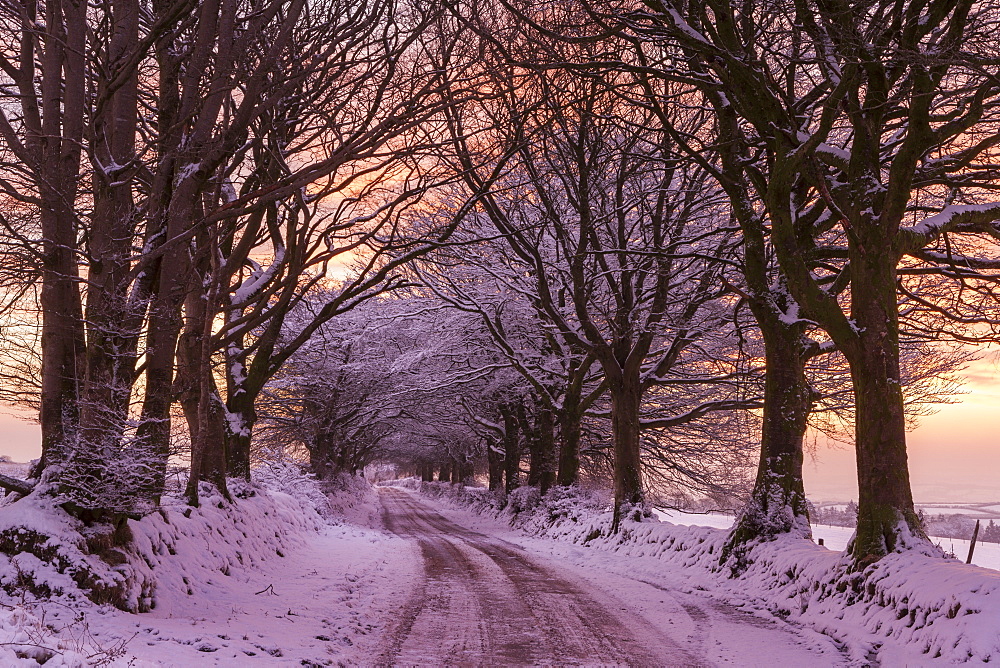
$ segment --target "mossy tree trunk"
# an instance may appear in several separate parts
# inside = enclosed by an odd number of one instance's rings
[[[742,547],[753,541],[793,532],[804,537],[811,536],[806,498],[803,481],[803,442],[811,405],[811,393],[805,373],[806,355],[802,325],[783,323],[773,311],[765,306],[757,316],[765,346],[765,381],[759,462],[754,486],[748,503],[741,511],[724,547],[722,561],[727,561],[731,555],[739,558]]]
[[[853,314],[858,330],[856,345],[844,348],[851,368],[856,410],[855,435],[859,490],[859,505],[857,532],[849,550],[859,564],[872,561],[890,552],[927,540],[914,508],[909,476],[906,445],[906,422],[901,384],[895,264],[868,256],[862,247],[852,253]]]
[[[634,373],[620,373],[616,379],[609,379],[609,388],[612,405],[612,413],[611,417],[614,448],[614,512],[612,530],[617,533],[623,510],[643,505],[644,499],[641,470],[641,451],[640,410],[642,391],[637,368]]]

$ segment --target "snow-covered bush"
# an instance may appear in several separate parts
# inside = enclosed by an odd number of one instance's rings
[[[386,481],[382,483],[383,485],[397,487],[414,491],[420,491],[422,482],[418,477],[409,477],[391,481]]]
[[[380,526],[379,514],[381,509],[376,491],[364,477],[343,472],[337,476],[317,483],[325,496],[328,512],[325,516],[328,521],[335,523],[345,521],[363,526]]]
[[[314,475],[307,471],[303,465],[288,461],[275,460],[262,462],[253,468],[252,475],[254,482],[269,490],[282,493],[294,497],[314,510],[321,515],[325,516],[329,514],[330,510],[327,497]]]
[[[0,665],[8,666],[25,665],[43,665],[53,668],[78,668],[82,666],[104,666],[124,657],[127,640],[120,640],[102,645],[91,633],[86,616],[76,613],[62,616],[49,614],[53,604],[47,600],[44,605],[37,601],[20,600],[12,604],[0,604]]]
[[[254,483],[267,489],[294,497],[307,507],[311,508],[329,523],[338,523],[343,520],[366,526],[376,526],[380,507],[375,490],[364,477],[342,472],[324,480],[319,480],[306,466],[290,461],[277,459],[261,462],[251,471]]]
[[[507,499],[507,509],[515,516],[525,512],[531,511],[537,508],[541,501],[541,496],[540,491],[537,487],[529,486],[525,486],[513,490]]]

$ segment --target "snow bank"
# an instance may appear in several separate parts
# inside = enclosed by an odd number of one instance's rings
[[[319,485],[327,501],[326,519],[334,524],[349,524],[366,527],[382,528],[381,508],[377,492],[364,478],[344,473],[331,481],[321,481]]]
[[[134,522],[124,521],[115,526],[100,524],[88,526],[70,515],[49,497],[31,495],[0,508],[0,584],[0,588],[10,596],[39,598],[64,597],[70,600],[88,598],[97,603],[110,603],[126,609],[140,610],[148,606],[154,585],[147,564],[129,546]]]
[[[669,565],[713,575],[711,585],[733,602],[768,611],[790,622],[807,626],[838,640],[856,663],[865,664],[876,657],[885,665],[928,663],[932,658],[945,663],[984,662],[1000,660],[1000,573],[929,554],[892,554],[859,572],[851,572],[848,558],[807,541],[788,537],[754,545],[746,556],[747,568],[738,574],[718,562],[727,531],[715,528],[676,525],[647,518],[626,517],[618,534],[610,534],[611,518],[606,499],[575,490],[555,489],[543,498],[532,488],[518,489],[505,503],[502,497],[485,490],[434,483],[404,482],[404,486],[502,520],[526,533],[637,557],[650,557]]]
[[[230,576],[234,571],[261,566],[265,562],[285,557],[292,550],[305,544],[308,536],[319,531],[324,524],[307,488],[305,493],[294,496],[288,493],[249,485],[240,481],[231,481],[236,503],[228,503],[209,485],[203,490],[202,505],[194,510],[178,499],[168,499],[158,512],[130,524],[134,548],[142,558],[157,586],[149,607],[154,608],[160,591],[197,596],[217,578]]]
[[[86,527],[48,499],[30,496],[0,508],[0,583],[0,666],[44,665],[58,667],[102,665],[123,655],[123,643],[102,644],[92,637],[83,609],[94,607],[92,600],[103,602],[130,600],[138,607],[139,600],[149,600],[154,584],[137,556],[124,547],[129,537],[128,527]]]
[[[327,525],[319,513],[331,512],[324,495],[312,480],[288,468],[262,472],[263,484],[248,484],[239,480],[229,481],[235,502],[226,501],[213,486],[205,485],[201,491],[202,506],[193,509],[178,498],[165,498],[159,510],[139,520],[123,520],[116,526],[97,524],[87,527],[48,498],[32,495],[0,507],[0,607],[0,665],[26,665],[79,666],[123,656],[125,641],[99,644],[87,627],[87,613],[105,614],[99,604],[110,604],[130,612],[152,610],[161,597],[200,596],[218,579],[283,558]]]

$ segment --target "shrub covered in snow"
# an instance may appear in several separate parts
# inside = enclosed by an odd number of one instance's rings
[[[344,472],[331,479],[325,480],[318,483],[326,500],[328,511],[326,515],[328,521],[335,523],[342,521],[364,526],[380,526],[380,505],[375,491],[365,478]]]
[[[308,472],[304,466],[288,461],[275,460],[262,462],[253,468],[252,478],[255,483],[269,490],[282,493],[294,497],[306,506],[311,508],[320,515],[325,515],[329,513],[328,500],[315,476]],[[244,485],[243,481],[239,482]]]
[[[306,506],[311,508],[328,522],[335,524],[345,520],[351,523],[367,526],[378,526],[379,505],[376,492],[365,478],[344,472],[326,480],[319,480],[305,467],[293,462],[276,460],[263,462],[254,468],[252,475],[254,482],[270,490],[293,496]]]
[[[116,659],[120,660],[125,656],[127,641],[120,640],[104,644],[92,635],[85,615],[76,614],[66,615],[64,619],[51,615],[40,602],[20,600],[13,603],[0,605],[0,666],[35,666],[43,664],[51,668],[79,668],[83,666],[98,666],[111,665]],[[45,602],[51,611],[52,602]]]

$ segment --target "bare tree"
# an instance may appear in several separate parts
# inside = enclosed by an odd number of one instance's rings
[[[503,92],[483,108],[456,110],[450,124],[466,186],[480,198],[482,214],[506,245],[517,268],[505,279],[508,290],[526,295],[550,335],[579,360],[590,356],[600,364],[612,402],[611,414],[615,453],[615,499],[618,510],[643,502],[640,410],[643,393],[686,363],[694,341],[706,340],[730,319],[720,297],[728,291],[717,259],[732,251],[730,240],[715,217],[722,213],[700,169],[682,159],[654,113],[624,103],[621,89],[632,85],[625,76],[589,76],[571,71],[574,63],[590,63],[595,55],[584,47],[557,54],[571,66],[545,65],[526,70],[524,63],[554,60],[536,42],[499,45],[488,67],[489,86]]]
[[[927,544],[913,509],[906,458],[904,409],[899,356],[898,268],[901,258],[931,243],[947,230],[989,231],[1000,216],[1000,205],[958,203],[963,197],[976,197],[976,184],[990,177],[989,158],[996,143],[997,76],[987,56],[997,33],[996,8],[989,3],[778,3],[764,7],[748,3],[716,3],[698,6],[651,0],[648,12],[633,13],[628,20],[639,34],[666,37],[692,57],[695,68],[659,61],[660,73],[689,81],[717,99],[717,118],[755,159],[746,173],[767,219],[769,233],[790,294],[803,318],[824,328],[851,367],[857,414],[855,425],[860,489],[860,524],[850,552],[861,565],[892,551]],[[829,258],[825,269],[817,270],[815,261]]]
[[[431,171],[420,150],[433,142],[434,115],[447,101],[441,93],[456,70],[425,68],[429,51],[438,62],[458,58],[458,36],[443,23],[441,9],[421,3],[272,2],[253,6],[234,2],[154,3],[147,17],[133,0],[121,0],[88,12],[80,3],[4,4],[6,48],[0,55],[3,103],[0,120],[4,159],[0,185],[7,201],[1,222],[26,257],[37,257],[41,286],[41,470],[50,469],[64,493],[84,507],[108,506],[88,493],[98,478],[121,472],[122,503],[158,499],[169,451],[171,404],[181,396],[193,440],[191,499],[196,502],[198,480],[210,480],[224,490],[227,468],[248,476],[253,403],[268,376],[328,318],[377,292],[395,268],[448,230],[428,230],[424,238],[403,237],[399,211],[425,191]],[[310,324],[275,351],[282,316],[318,285],[337,256],[364,258],[357,270]],[[220,349],[228,356],[226,409],[212,367]],[[227,414],[247,421],[243,430]]]

